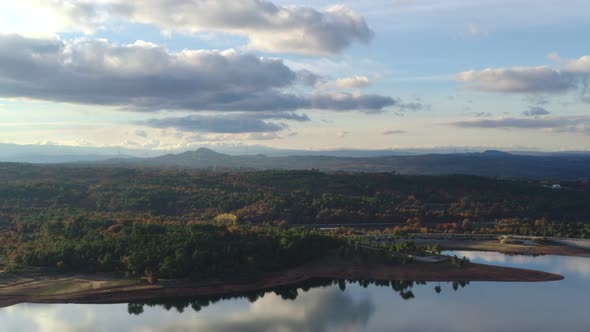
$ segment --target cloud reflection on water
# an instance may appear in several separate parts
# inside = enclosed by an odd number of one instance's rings
[[[442,283],[442,294],[437,294],[432,288],[440,283],[433,283],[412,290],[417,296],[410,301],[405,301],[388,287],[364,286],[360,284],[348,285],[343,293],[336,286],[310,289],[306,292],[300,290],[296,300],[284,300],[280,295],[268,293],[253,303],[244,298],[216,302],[204,307],[198,312],[188,309],[179,314],[172,306],[168,312],[161,306],[146,306],[143,315],[129,315],[126,305],[36,305],[26,304],[0,309],[0,331],[21,332],[104,332],[132,331],[138,332],[204,331],[208,332],[243,331],[288,332],[379,331],[492,332],[504,330],[530,332],[543,332],[566,331],[587,332],[590,321],[586,308],[590,274],[590,259],[581,257],[547,256],[508,256],[496,253],[459,251],[454,253],[477,262],[550,271],[564,274],[566,279],[558,282],[536,283],[506,283],[480,282],[472,283],[465,291],[454,292],[450,284]]]
[[[307,331],[311,332],[356,331],[363,330],[375,312],[375,306],[371,298],[367,296],[357,299],[335,287],[313,289],[306,292],[301,292],[296,301],[287,301],[275,294],[269,293],[255,302],[244,307],[240,303],[233,301],[220,302],[200,312],[193,312],[189,310],[182,314],[172,311],[166,311],[159,308],[148,308],[145,315],[131,317],[125,310],[126,305],[46,305],[22,304],[0,310],[0,332],[107,332],[126,331],[149,332],[194,331],[220,332],[231,331],[273,331],[290,332]]]
[[[568,257],[565,259],[550,255],[535,256],[533,257],[525,255],[507,255],[496,252],[472,251],[453,251],[457,256],[462,257],[464,256],[474,262],[479,262],[491,264],[512,266],[516,267],[538,269],[548,272],[556,273],[568,276],[574,275],[580,278],[590,280],[590,258],[584,257]]]
[[[248,311],[228,315],[222,319],[208,320],[197,318],[181,322],[169,322],[157,327],[141,330],[147,332],[198,331],[224,332],[229,331],[255,332],[260,331],[273,331],[292,332],[303,331],[316,332],[339,331],[358,331],[365,327],[376,309],[369,297],[356,301],[349,295],[334,288],[324,288],[310,291],[299,296],[296,301],[286,301],[273,294],[268,294],[251,305]]]

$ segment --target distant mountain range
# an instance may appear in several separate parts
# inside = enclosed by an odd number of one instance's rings
[[[60,163],[82,161],[98,161],[113,158],[119,158],[135,156],[148,157],[157,155],[156,153],[145,150],[138,150],[110,147],[95,147],[69,146],[46,144],[35,144],[23,145],[4,143],[0,143],[0,162],[15,162],[38,163]]]
[[[520,155],[494,150],[476,153],[408,155],[365,157],[307,156],[302,155],[270,157],[262,154],[252,155],[231,155],[219,153],[203,147],[197,150],[148,158],[115,158],[93,163],[104,165],[144,167],[183,168],[246,169],[281,169],[285,170],[306,169],[316,169],[329,172],[395,172],[401,174],[424,174],[431,175],[454,174],[466,174],[499,177],[567,180],[590,179],[590,154]]]
[[[251,169],[317,169],[330,172],[396,172],[402,174],[465,174],[498,177],[568,180],[590,179],[590,153],[583,151],[553,152],[488,150],[483,152],[477,152],[459,148],[388,150],[362,150],[346,149],[323,151],[284,150],[258,146],[222,146],[222,153],[206,148],[183,152],[160,155],[162,151],[139,150],[120,148],[77,147],[69,146],[0,144],[0,162],[59,163],[75,163],[116,166],[182,168]],[[466,152],[456,153],[457,150]]]

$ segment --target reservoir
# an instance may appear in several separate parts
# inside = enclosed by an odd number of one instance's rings
[[[550,282],[473,282],[469,283],[437,282],[422,283],[410,282],[359,282],[323,280],[286,289],[225,299],[198,299],[164,300],[147,303],[86,305],[74,304],[22,304],[0,309],[0,331],[44,332],[111,331],[162,332],[183,331],[244,331],[313,332],[336,331],[430,331],[434,332],[475,331],[491,332],[502,331],[541,332],[590,330],[590,317],[588,306],[590,295],[590,258],[557,256],[511,256],[492,252],[454,251],[447,254],[467,257],[473,262],[554,272],[565,276],[565,280]]]

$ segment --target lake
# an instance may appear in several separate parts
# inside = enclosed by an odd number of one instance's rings
[[[378,285],[366,282],[319,281],[296,288],[287,288],[264,294],[249,294],[250,299],[244,297],[229,299],[191,299],[145,304],[76,305],[70,304],[22,304],[0,309],[0,331],[46,332],[103,331],[139,331],[143,332],[194,331],[277,331],[281,332],[302,331],[318,332],[331,331],[427,331],[437,332],[468,331],[532,331],[590,331],[590,258],[550,256],[512,256],[496,253],[457,251],[448,253],[467,257],[473,262],[477,262],[555,272],[566,276],[563,281],[535,283],[495,283],[491,282],[453,283],[437,283],[383,282]]]

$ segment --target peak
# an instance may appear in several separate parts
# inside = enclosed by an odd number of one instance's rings
[[[213,151],[213,150],[206,148],[199,148],[199,149],[191,151],[187,151],[183,153],[178,154],[178,156],[195,157],[210,157],[208,158],[214,157],[218,157],[227,156],[227,155]]]
[[[207,148],[202,147],[198,149],[194,152],[201,153],[218,153],[212,150]]]
[[[211,155],[215,154],[216,155],[221,153],[219,153],[207,148],[199,148],[196,150],[190,150],[180,154],[187,154],[194,155],[192,154],[201,155]]]

